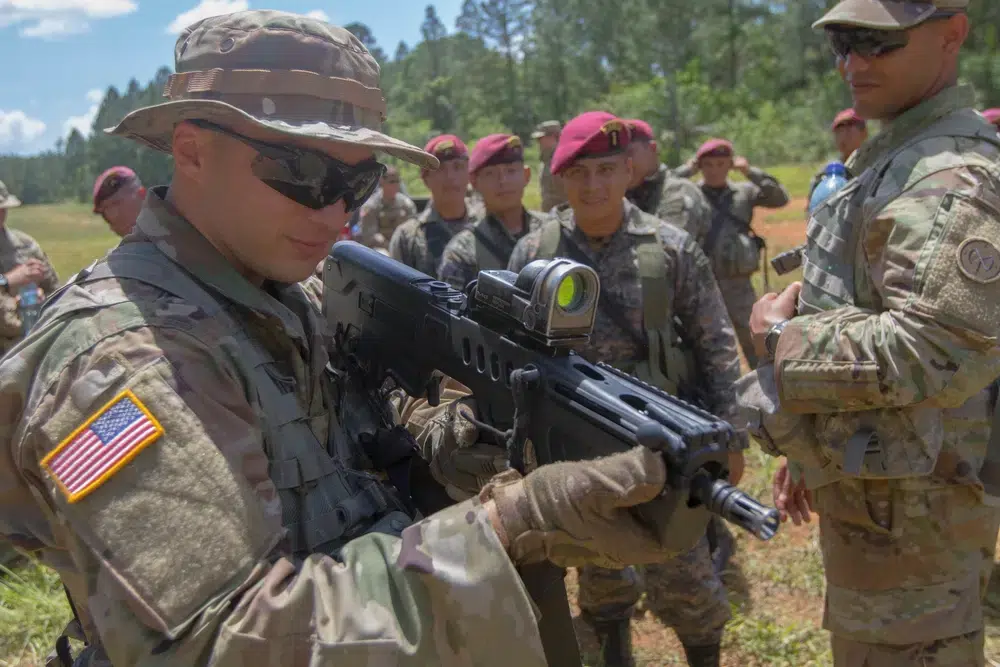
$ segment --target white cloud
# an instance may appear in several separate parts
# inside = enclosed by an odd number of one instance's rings
[[[202,0],[195,7],[178,15],[169,25],[166,30],[168,34],[178,34],[193,23],[212,16],[247,10],[249,6],[247,0]]]
[[[91,28],[88,19],[106,19],[131,13],[139,9],[136,0],[0,0],[0,28],[16,25],[20,25],[19,33],[22,37],[49,39],[86,32]]]
[[[308,17],[318,20],[326,22],[331,22],[329,17],[323,10],[317,9],[304,14]]]
[[[0,148],[14,148],[20,145],[29,143],[42,135],[46,129],[45,123],[29,116],[20,110],[5,111],[0,109]]]
[[[70,117],[63,123],[63,135],[68,136],[74,128],[86,137],[90,135],[93,123],[100,108],[100,104],[104,97],[104,91],[97,89],[92,89],[86,93],[86,99],[90,102],[90,106],[84,114]]]

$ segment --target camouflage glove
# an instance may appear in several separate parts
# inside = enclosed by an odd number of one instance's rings
[[[629,451],[590,461],[557,463],[543,466],[523,478],[516,471],[508,470],[490,481],[480,494],[481,501],[487,504],[498,533],[515,564],[525,564],[547,560],[564,567],[592,564],[614,569],[632,565],[660,562],[673,555],[665,551],[651,530],[638,521],[629,508],[655,499],[666,484],[666,468],[662,456],[642,447],[636,447]]]
[[[430,463],[431,472],[437,481],[444,486],[453,499],[462,500],[474,496],[497,474],[508,469],[505,449],[486,443],[478,442],[479,434],[478,428],[467,418],[475,416],[475,400],[469,397],[452,402],[445,413],[446,425],[433,445]]]

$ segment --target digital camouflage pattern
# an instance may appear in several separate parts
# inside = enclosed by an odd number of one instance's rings
[[[406,195],[399,191],[391,201],[385,199],[384,192],[380,189],[363,205],[360,211],[361,239],[357,239],[368,247],[382,246],[386,248],[396,228],[407,220],[417,215],[417,210],[413,201]],[[376,243],[376,234],[381,234],[381,243]]]
[[[55,291],[59,285],[58,276],[46,254],[35,240],[24,232],[4,226],[0,231],[0,273],[6,273],[30,259],[38,259],[46,265],[46,275],[38,284],[46,297]],[[22,338],[22,324],[17,303],[14,298],[5,292],[0,292],[0,355],[5,354]]]
[[[540,172],[539,179],[541,195],[541,207],[543,213],[548,213],[555,207],[566,203],[566,199],[565,190],[560,179],[551,173],[550,165],[555,149],[553,148],[542,152],[539,166]]]
[[[833,633],[837,664],[860,664],[842,657],[871,651],[868,664],[912,664],[900,656],[920,656],[923,665],[982,664],[982,598],[992,568],[1000,511],[988,505],[979,477],[991,428],[993,383],[1000,374],[1000,281],[1000,139],[971,107],[975,97],[968,87],[951,87],[900,115],[851,157],[848,166],[856,178],[812,215],[799,311],[780,336],[775,363],[740,381],[741,398],[751,427],[768,451],[786,453],[814,490],[827,582],[825,627]],[[857,244],[849,244],[842,229],[856,230]],[[858,469],[845,471],[856,451]]]
[[[520,665],[545,665],[531,602],[479,502],[474,498],[401,529],[401,537],[375,532],[357,536],[335,553],[292,557],[269,454],[273,445],[263,435],[256,396],[250,396],[232,331],[185,300],[133,279],[107,278],[69,288],[47,311],[37,330],[0,364],[0,388],[9,399],[0,404],[0,534],[38,555],[61,576],[77,606],[88,639],[118,667],[147,663],[222,666],[331,664],[364,667],[386,660],[398,665],[478,665],[501,653]],[[279,361],[275,372],[300,404],[308,407],[309,425],[321,443],[340,418],[348,429],[353,415],[333,416],[325,378],[328,358],[320,312],[297,285],[272,285],[266,294],[240,277],[207,240],[162,201],[164,190],[150,193],[133,238],[110,254],[112,263],[129,244],[147,240],[191,272]],[[128,389],[162,426],[163,434],[79,501],[70,502],[39,461],[111,398]],[[353,448],[356,464],[368,460],[342,429],[336,446]],[[83,302],[96,306],[61,318],[58,313]]]
[[[626,201],[624,205],[624,224],[602,248],[593,248],[584,234],[576,227],[571,209],[559,210],[558,218],[570,238],[589,259],[598,274],[603,294],[611,294],[622,304],[636,329],[643,331],[642,285],[639,279],[636,236],[656,231],[666,252],[668,276],[674,292],[669,297],[685,338],[693,347],[699,377],[703,378],[707,409],[735,424],[739,415],[732,384],[740,376],[735,336],[707,258],[689,233],[653,217]],[[672,626],[683,640],[699,641],[707,637],[719,639],[730,612],[724,588],[713,568],[706,540],[674,559],[648,568],[650,583],[658,592],[663,621]],[[640,577],[633,568],[614,569],[586,566],[580,571],[580,605],[596,622],[629,619],[642,590]],[[588,360],[612,363],[641,359],[647,355],[599,306],[590,342],[580,352]],[[536,230],[518,242],[507,269],[518,271],[537,257],[542,232]],[[733,446],[746,447],[745,441]]]
[[[478,276],[480,270],[505,268],[517,241],[539,227],[545,217],[535,212],[523,210],[523,230],[516,236],[512,235],[501,222],[491,215],[476,223],[474,228],[490,242],[502,256],[495,258],[491,248],[485,248],[491,259],[498,260],[489,266],[480,266],[477,256],[477,245],[481,243],[477,238],[472,228],[460,231],[451,240],[445,248],[437,274],[440,280],[447,282],[456,289],[461,290]]]
[[[675,176],[665,165],[661,164],[656,172],[638,186],[627,193],[627,198],[644,212],[683,229],[691,235],[703,250],[712,220],[712,210],[701,189],[688,179]]]
[[[747,182],[728,182],[723,188],[711,188],[700,182],[701,188],[712,209],[711,229],[707,234],[704,249],[710,259],[743,353],[752,368],[758,365],[749,328],[749,321],[753,304],[756,300],[750,277],[760,269],[752,240],[747,237],[755,207],[780,208],[788,203],[789,195],[782,185],[772,176],[755,167],[750,167]],[[686,178],[692,175],[693,167],[684,165],[673,172],[677,176]]]
[[[466,216],[458,220],[450,221],[444,220],[437,211],[432,200],[424,211],[397,227],[389,243],[389,252],[392,258],[428,275],[436,276],[445,246],[456,234],[472,225],[477,220],[475,210],[467,205]]]

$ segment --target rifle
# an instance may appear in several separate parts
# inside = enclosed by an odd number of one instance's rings
[[[589,459],[624,451],[641,444],[663,454],[669,477],[662,496],[633,510],[639,519],[653,531],[664,547],[687,548],[703,536],[711,512],[768,541],[779,530],[778,514],[728,483],[727,443],[737,435],[727,422],[603,363],[591,364],[574,351],[589,340],[600,290],[598,275],[588,266],[562,258],[533,261],[518,274],[504,270],[481,271],[465,293],[353,241],[336,242],[324,266],[324,314],[338,350],[348,357],[367,389],[378,392],[387,379],[410,395],[438,404],[443,373],[470,388],[476,401],[482,432],[500,434],[511,467],[523,473],[530,459],[541,465],[557,461]],[[519,568],[523,581],[542,612],[539,628],[549,665],[582,665],[566,597],[562,570],[550,563]]]

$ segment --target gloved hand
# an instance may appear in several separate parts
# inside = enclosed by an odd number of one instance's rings
[[[630,451],[595,460],[557,463],[543,466],[524,477],[512,469],[502,473],[488,483],[479,494],[500,537],[515,564],[526,564],[547,560],[564,567],[595,564],[609,569],[663,561],[674,554],[665,550],[651,529],[638,521],[629,508],[656,499],[666,484],[666,467],[661,455],[639,445]]]
[[[473,398],[467,397],[455,401],[449,405],[444,416],[446,420],[432,446],[430,469],[436,481],[444,486],[453,499],[462,500],[476,495],[490,479],[508,469],[506,449],[479,441],[479,430],[467,417],[475,417],[475,402]]]

